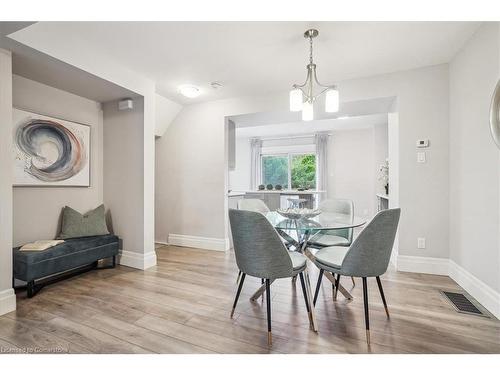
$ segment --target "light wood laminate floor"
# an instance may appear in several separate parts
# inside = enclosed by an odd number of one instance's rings
[[[168,246],[157,248],[158,265],[145,271],[119,266],[115,269],[93,271],[46,287],[32,299],[27,299],[23,291],[17,295],[18,310],[0,317],[0,352],[101,353],[376,353],[500,353],[500,322],[493,318],[489,319],[457,313],[440,295],[439,289],[460,290],[457,284],[447,277],[389,271],[382,279],[392,319],[386,319],[375,280],[369,280],[370,318],[372,343],[370,348],[366,345],[361,280],[351,290],[355,300],[348,302],[341,295],[336,303],[331,300],[331,286],[324,278],[316,309],[319,333],[311,332],[299,282],[295,285],[288,279],[275,282],[272,286],[273,347],[268,349],[265,301],[250,302],[249,297],[260,284],[260,279],[247,277],[234,318],[230,320],[229,315],[236,288],[237,270],[233,254]],[[311,280],[314,288],[316,283],[317,271],[312,265]],[[352,281],[345,279],[343,284],[350,290]]]

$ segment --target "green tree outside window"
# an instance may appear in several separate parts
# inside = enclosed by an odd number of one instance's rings
[[[287,154],[285,155],[268,155],[262,156],[262,184],[266,185],[271,184],[275,187],[278,183],[285,189],[289,188],[289,180],[293,189],[303,188],[312,189],[316,188],[316,154]]]
[[[305,154],[301,155],[291,155],[291,181],[292,189],[304,188],[311,189],[316,188],[316,156],[313,154]]]

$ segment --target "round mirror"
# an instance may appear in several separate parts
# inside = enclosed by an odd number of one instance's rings
[[[494,91],[492,98],[490,109],[490,128],[492,136],[496,144],[500,149],[500,80],[499,80]]]

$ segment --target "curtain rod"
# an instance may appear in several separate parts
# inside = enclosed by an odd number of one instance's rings
[[[309,134],[309,135],[291,136],[280,137],[262,138],[260,139],[263,141],[281,140],[286,139],[295,139],[306,138],[310,138],[315,137],[316,134]],[[326,135],[330,136],[333,134],[329,133]]]

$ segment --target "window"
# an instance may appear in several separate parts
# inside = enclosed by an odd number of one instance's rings
[[[311,189],[316,189],[316,154],[300,154],[298,155],[291,155],[290,158],[291,163],[290,169],[291,181],[291,185],[292,189],[304,188]]]
[[[316,189],[316,154],[299,154],[287,153],[289,154],[267,155],[263,155],[261,159],[262,173],[262,184],[266,185],[271,184],[274,186],[277,184],[281,185],[284,189],[297,189],[299,188]]]
[[[288,155],[269,155],[267,156],[262,156],[262,183],[267,186],[268,184],[272,184],[274,186],[277,184],[281,185],[284,189],[288,189],[289,164]]]

